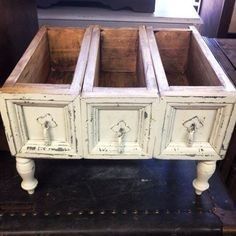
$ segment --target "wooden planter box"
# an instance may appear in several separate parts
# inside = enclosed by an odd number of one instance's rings
[[[193,183],[196,193],[200,194],[209,187],[208,180],[215,170],[216,161],[224,158],[236,119],[236,94],[235,89],[211,53],[195,28],[183,29],[162,29],[154,31],[148,27],[111,29],[92,26],[86,29],[68,28],[42,28],[36,36],[6,82],[2,90],[1,111],[12,155],[17,157],[17,169],[23,179],[22,188],[32,193],[37,184],[33,176],[34,168],[33,158],[69,158],[130,159],[156,158],[165,159],[184,159],[199,160],[197,171],[197,177]]]
[[[158,85],[163,105],[165,109],[164,123],[160,142],[156,145],[154,154],[160,158],[175,159],[206,159],[210,160],[221,159],[224,157],[233,129],[235,121],[235,89],[195,28],[191,27],[188,29],[165,29],[158,31],[154,31],[150,28],[147,29],[147,33]]]
[[[81,145],[77,145],[80,139],[80,109],[76,97],[80,92],[86,66],[92,32],[92,28],[83,29],[77,28],[47,28],[43,27],[37,34],[9,77],[4,85],[2,89],[4,99],[1,104],[1,109],[9,145],[12,155],[36,158],[46,157],[47,158],[52,156],[56,158],[68,156],[77,156],[82,154],[82,150]]]

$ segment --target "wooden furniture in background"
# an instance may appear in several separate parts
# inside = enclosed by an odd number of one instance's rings
[[[0,87],[4,83],[6,79],[9,75],[24,52],[28,45],[31,41],[38,29],[36,2],[31,0],[16,0],[12,1],[4,0],[0,0]],[[0,118],[0,150],[9,150],[7,144],[2,122],[1,117]]]
[[[235,2],[235,0],[202,0],[201,3],[200,16],[203,21],[203,23],[200,27],[200,33],[204,36],[208,37],[223,38],[232,37],[236,37],[236,34],[232,34],[228,32],[229,26],[230,24],[233,11]]]

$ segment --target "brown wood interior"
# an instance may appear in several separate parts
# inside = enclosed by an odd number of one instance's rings
[[[20,78],[17,82],[26,83],[39,83],[62,84],[71,84],[73,77],[80,50],[81,45],[85,30],[81,29],[69,28],[48,28],[45,34],[37,47],[33,55],[30,59],[26,69],[24,71],[25,75]]]
[[[100,50],[100,56],[97,68],[98,75],[97,82],[95,82],[95,85],[101,87],[144,87],[145,83],[142,60],[140,55],[139,46],[139,37],[138,30],[128,29],[105,29],[101,31]]]
[[[166,31],[159,31],[155,32],[155,35],[162,62],[164,67],[168,82],[170,86],[220,86],[221,84],[202,51],[201,50],[196,40],[192,35],[191,31],[170,31],[164,30]]]

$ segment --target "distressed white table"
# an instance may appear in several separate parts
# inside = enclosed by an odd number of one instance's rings
[[[2,88],[1,99],[1,112],[6,130],[6,134],[12,155],[16,157],[17,170],[22,178],[22,188],[32,194],[38,183],[34,176],[34,158],[55,158],[78,159],[82,158],[113,159],[142,159],[146,158],[198,160],[197,171],[197,176],[193,183],[196,193],[200,194],[209,187],[208,180],[215,171],[216,161],[223,159],[235,124],[236,116],[236,94],[235,89],[194,27],[186,29],[153,29],[149,27],[108,29],[95,26],[91,26],[86,29],[74,28],[42,28],[38,33]]]

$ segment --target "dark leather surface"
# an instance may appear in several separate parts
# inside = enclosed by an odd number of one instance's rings
[[[181,161],[147,160],[125,161],[81,160],[36,160],[36,173],[39,183],[34,195],[30,196],[20,188],[20,179],[15,170],[15,160],[6,153],[2,152],[0,160],[0,232],[7,234],[38,234],[49,235],[54,234],[73,235],[164,235],[221,235],[222,223],[213,210],[217,208],[233,211],[234,207],[216,173],[211,180],[211,188],[200,197],[195,196],[192,186],[192,181],[195,175],[195,169],[196,165],[194,161]]]

